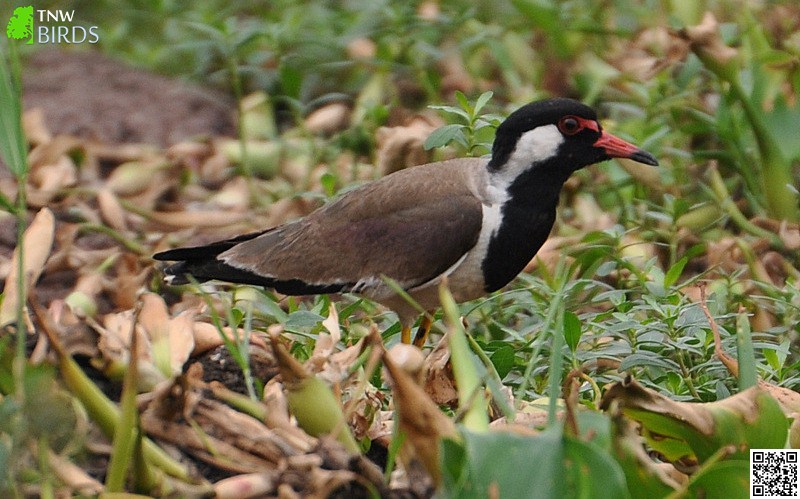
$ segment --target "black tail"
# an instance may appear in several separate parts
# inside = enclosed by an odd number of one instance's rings
[[[199,282],[211,280],[219,280],[232,283],[257,285],[272,288],[281,293],[288,295],[305,295],[342,292],[354,285],[346,283],[320,284],[308,283],[298,279],[287,279],[279,280],[267,275],[263,275],[229,265],[217,258],[222,253],[242,242],[253,239],[265,233],[266,231],[238,236],[234,238],[213,243],[205,246],[178,248],[158,253],[152,256],[156,260],[178,262],[163,269],[169,283],[173,285],[187,284],[191,282],[188,276]]]
[[[161,261],[174,261],[178,262],[163,269],[170,283],[176,285],[191,282],[186,276],[190,275],[199,282],[215,279],[238,283],[264,285],[269,286],[272,280],[228,265],[217,259],[218,255],[240,243],[254,238],[264,233],[257,232],[243,235],[230,239],[216,242],[205,246],[178,248],[154,254],[153,259]]]

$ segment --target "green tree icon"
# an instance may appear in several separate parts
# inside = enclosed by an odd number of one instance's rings
[[[34,20],[33,15],[33,6],[27,6],[23,7],[17,7],[9,21],[7,27],[7,36],[12,39],[19,40],[28,38],[27,44],[33,44],[33,24]]]

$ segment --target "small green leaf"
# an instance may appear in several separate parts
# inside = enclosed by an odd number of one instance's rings
[[[782,367],[782,364],[779,359],[777,354],[774,350],[768,349],[764,349],[762,352],[765,358],[771,369],[776,371],[780,371]]]
[[[496,350],[490,357],[490,359],[495,368],[500,378],[502,379],[511,371],[514,366],[515,356],[515,349],[508,345],[504,345]]]
[[[493,91],[487,91],[479,96],[474,107],[473,115],[477,115],[493,96]]]
[[[683,257],[674,264],[670,268],[667,272],[664,278],[664,287],[669,288],[675,283],[682,273],[684,268],[688,262],[688,257]]]
[[[564,334],[566,343],[572,352],[575,352],[581,336],[581,323],[577,315],[570,311],[564,311]]]
[[[232,307],[230,311],[231,326],[235,327],[240,325],[242,320],[244,317],[244,313],[241,309],[237,307]]]
[[[332,197],[336,191],[336,176],[326,171],[320,178],[320,182],[323,188],[325,193],[328,197]]]
[[[467,145],[463,130],[466,126],[458,124],[450,124],[439,128],[431,133],[424,143],[425,150],[441,147],[448,145],[451,141],[455,140],[465,146]]]
[[[430,107],[431,109],[440,110],[452,114],[454,114],[464,119],[465,122],[468,123],[471,121],[471,117],[468,112],[460,108],[452,106],[431,105]]]
[[[670,359],[662,357],[658,354],[644,350],[629,355],[623,359],[618,368],[619,371],[627,371],[635,367],[652,367],[661,368],[667,370],[679,370],[680,366],[675,362]]]
[[[304,330],[315,327],[324,320],[324,317],[318,314],[304,310],[298,310],[298,311],[291,313],[284,324],[284,326],[287,331],[298,332],[298,330]]]
[[[441,463],[442,477],[444,481],[444,488],[451,490],[455,490],[460,489],[463,485],[462,481],[467,473],[468,464],[466,450],[464,446],[460,443],[451,439],[444,439],[441,443]]]
[[[0,209],[1,209],[10,213],[14,213],[16,210],[12,202],[9,198],[2,194],[0,194]]]
[[[464,93],[460,91],[456,91],[455,96],[461,108],[465,110],[471,118],[474,113],[473,109]]]
[[[752,341],[750,324],[747,312],[740,312],[737,317],[736,339],[737,353],[737,357],[740,369],[739,376],[739,389],[744,390],[756,385],[758,377],[756,370],[756,363],[754,350]]]

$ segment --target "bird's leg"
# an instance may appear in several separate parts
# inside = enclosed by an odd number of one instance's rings
[[[411,327],[407,325],[403,324],[402,326],[401,333],[401,342],[404,344],[411,344]]]
[[[432,321],[429,314],[425,313],[422,317],[421,321],[414,338],[413,344],[419,348],[421,348],[425,345],[430,329],[431,329]],[[409,334],[410,336],[410,329]]]

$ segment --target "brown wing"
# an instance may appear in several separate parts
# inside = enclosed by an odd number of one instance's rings
[[[302,294],[358,290],[362,287],[379,282],[384,275],[392,278],[408,289],[435,278],[452,266],[476,244],[483,216],[481,202],[470,189],[470,178],[483,164],[483,160],[454,160],[404,170],[358,188],[302,219],[265,232],[218,243],[204,261],[187,261],[179,265],[177,271],[203,275],[202,279],[217,279],[266,285],[288,294]]]

